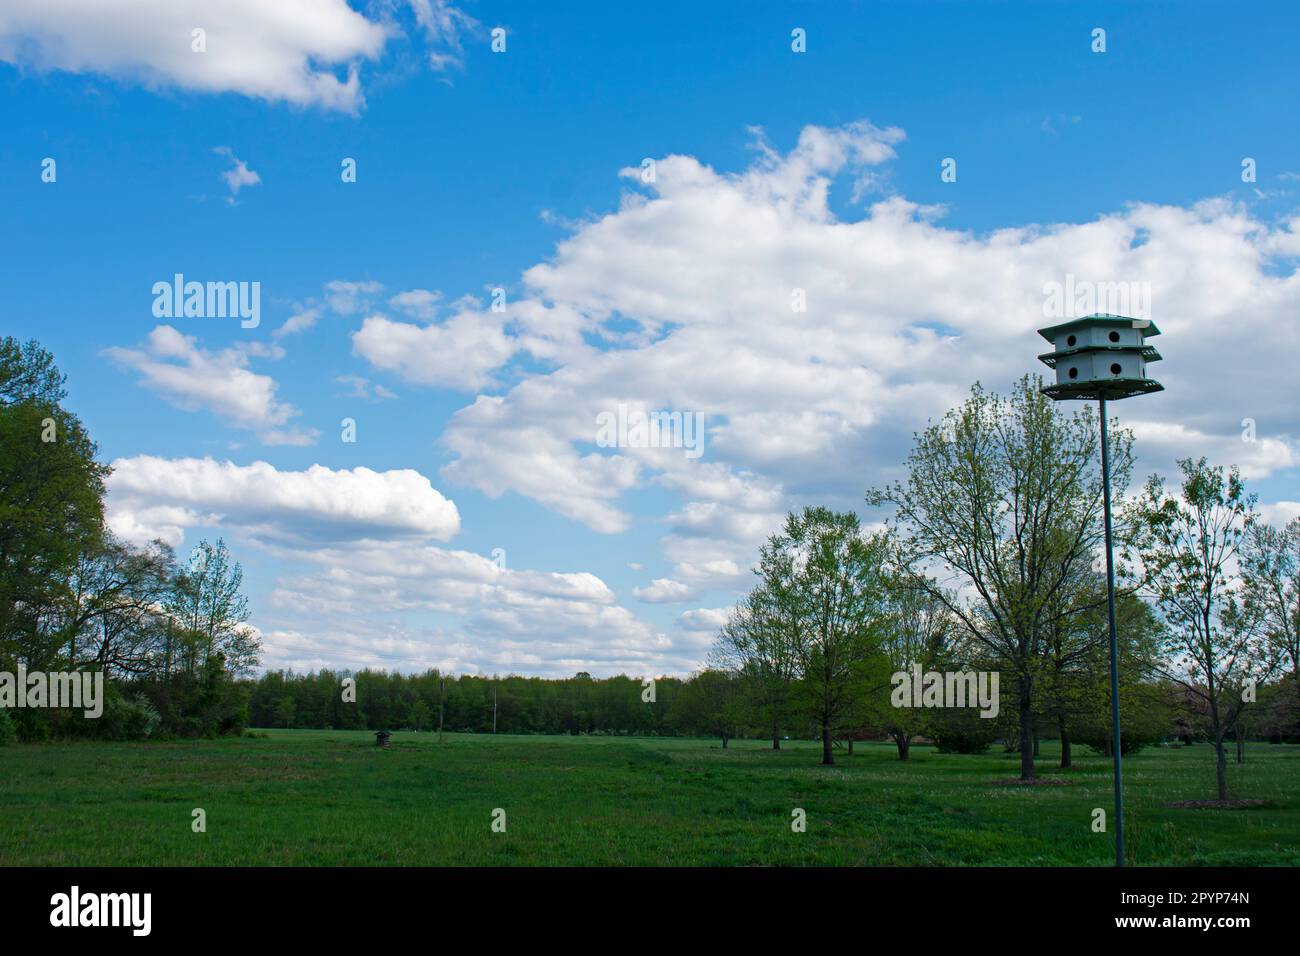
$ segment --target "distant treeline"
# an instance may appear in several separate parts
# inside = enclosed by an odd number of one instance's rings
[[[682,698],[683,680],[662,676],[650,684],[625,676],[595,679],[584,673],[565,679],[511,676],[497,677],[442,675],[434,669],[415,676],[366,670],[354,674],[324,670],[316,673],[269,672],[250,684],[249,721],[253,727],[394,730],[438,730],[441,705],[442,725],[446,732],[492,733],[495,722],[497,732],[513,734],[576,734],[671,735],[710,731],[691,719],[691,700]],[[355,680],[355,701],[344,701],[346,678]]]

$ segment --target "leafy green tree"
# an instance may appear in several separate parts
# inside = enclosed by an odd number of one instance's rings
[[[1005,673],[1003,684],[1016,688],[1022,779],[1034,778],[1035,688],[1049,660],[1051,623],[1074,609],[1062,606],[1061,592],[1080,569],[1091,565],[1103,540],[1099,426],[1095,416],[1083,410],[1067,414],[1039,391],[1040,378],[1025,376],[1007,398],[991,394],[976,383],[967,402],[918,434],[907,462],[908,479],[867,493],[871,505],[892,507],[891,526],[897,530],[910,563],[948,576],[936,578],[933,590],[968,636],[984,645]],[[1132,468],[1132,436],[1119,428],[1111,429],[1112,483],[1120,493],[1126,487]]]
[[[704,734],[720,737],[723,749],[727,748],[730,740],[741,733],[744,720],[744,711],[739,681],[735,673],[714,669],[706,669],[697,673],[683,685],[679,698],[679,706],[675,715],[678,726],[686,733]]]
[[[415,730],[419,731],[424,729],[428,725],[431,715],[431,711],[428,705],[423,699],[418,699],[411,707],[409,712],[410,716],[410,721]]]
[[[296,709],[296,702],[294,697],[286,695],[280,699],[276,706],[275,719],[277,727],[288,728],[293,726]]]
[[[65,377],[58,369],[51,354],[34,339],[23,343],[10,336],[0,337],[0,406],[23,403],[32,403],[44,406],[58,406],[66,399]]]
[[[1246,612],[1261,621],[1267,638],[1291,670],[1293,687],[1300,693],[1300,517],[1280,529],[1257,519],[1241,544],[1241,574],[1244,587]]]
[[[1060,594],[1060,607],[1070,610],[1049,616],[1046,644],[1046,659],[1040,674],[1036,710],[1044,725],[1054,727],[1060,742],[1060,768],[1071,768],[1076,728],[1087,727],[1092,741],[1100,728],[1110,727],[1109,630],[1105,577],[1095,569],[1082,567],[1073,580],[1066,582]],[[1162,624],[1149,605],[1131,590],[1120,590],[1117,596],[1117,641],[1120,653],[1121,725],[1129,724],[1128,711],[1149,698],[1143,683],[1153,676],[1160,649],[1160,633]],[[1133,734],[1125,730],[1125,747],[1136,732],[1138,718],[1134,717]]]
[[[1261,635],[1258,618],[1235,599],[1242,548],[1254,519],[1254,496],[1248,494],[1236,468],[1211,467],[1205,459],[1178,461],[1183,478],[1178,495],[1166,494],[1163,480],[1153,475],[1129,511],[1135,533],[1134,544],[1149,592],[1166,624],[1164,674],[1181,685],[1202,705],[1196,709],[1199,721],[1216,752],[1217,800],[1227,800],[1225,741],[1248,702],[1248,685],[1266,681],[1276,668],[1277,658]]]
[[[1120,687],[1121,715],[1121,748],[1124,755],[1135,753],[1166,738],[1174,726],[1173,718],[1178,706],[1178,696],[1167,682],[1139,681],[1125,681]],[[1110,693],[1107,679],[1104,689],[1098,681],[1093,699],[1096,705],[1082,708],[1072,723],[1074,739],[1108,758],[1113,750],[1109,705]]]
[[[144,548],[135,548],[106,533],[82,554],[65,584],[51,628],[71,667],[92,665],[110,675],[142,675],[158,665],[164,639],[165,624],[161,610],[176,572],[171,548],[159,540]]]
[[[871,668],[878,665],[886,598],[883,568],[889,551],[885,534],[865,535],[856,513],[837,513],[823,507],[810,507],[787,516],[783,532],[772,536],[762,550],[759,567],[765,584],[794,622],[795,650],[800,677],[799,696],[807,713],[819,727],[823,745],[822,764],[834,764],[833,743],[838,728],[858,721],[858,709],[881,676]]]
[[[243,572],[240,563],[233,561],[223,540],[218,539],[215,545],[203,539],[194,549],[186,565],[177,575],[170,601],[170,610],[177,619],[185,639],[182,644],[186,672],[192,674],[216,654],[221,654],[232,674],[246,673],[257,666],[262,646],[255,632],[246,625],[248,614],[247,598],[242,593]]]
[[[57,404],[64,398],[63,379],[49,354],[33,341],[20,346],[13,338],[0,339],[0,656],[20,657],[38,665],[53,660],[58,650],[43,629],[42,619],[51,614],[80,555],[94,546],[102,531],[104,482],[108,469],[96,460],[97,449],[76,417]]]
[[[923,582],[910,572],[895,572],[888,580],[888,610],[883,632],[883,647],[890,673],[906,672],[918,664],[924,671],[936,669],[949,660],[952,651],[955,623],[944,602],[935,596],[933,582]],[[912,739],[926,731],[928,723],[925,709],[893,707],[890,700],[893,687],[891,683],[879,687],[875,695],[882,728],[895,743],[900,761],[908,761]]]
[[[1272,743],[1300,743],[1300,689],[1294,674],[1286,674],[1276,684],[1260,688],[1259,701],[1262,714],[1258,728],[1262,737]]]
[[[769,586],[761,584],[733,609],[714,648],[713,659],[719,668],[735,672],[739,677],[756,725],[769,730],[773,750],[779,750],[783,732],[794,707],[796,681],[799,677],[799,649],[798,620],[787,602]]]

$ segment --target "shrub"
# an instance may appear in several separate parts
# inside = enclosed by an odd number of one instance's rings
[[[1102,728],[1098,726],[1088,728],[1087,732],[1076,736],[1076,740],[1086,745],[1097,754],[1109,756],[1111,748],[1111,736],[1109,727]],[[1156,741],[1138,733],[1130,732],[1127,726],[1123,726],[1121,736],[1121,753],[1126,756],[1138,752]],[[1121,714],[1121,724],[1127,719],[1127,715]]]
[[[32,743],[41,742],[50,739],[49,710],[24,708],[13,711],[11,715],[18,740],[25,743]]]
[[[996,720],[980,717],[977,711],[970,709],[936,710],[928,733],[934,740],[938,753],[977,754],[985,752],[1000,733]]]
[[[1121,689],[1121,754],[1126,755],[1136,753],[1165,739],[1172,724],[1170,707],[1159,686],[1136,685]],[[1108,703],[1103,710],[1095,712],[1078,721],[1072,732],[1074,739],[1100,754],[1110,755],[1112,735]]]
[[[226,735],[240,736],[248,721],[248,687],[234,682],[224,668],[224,660],[218,653],[196,674],[176,674],[165,680],[154,678],[138,682],[136,686],[152,703],[160,715],[162,728],[167,734],[183,737],[214,737]]]
[[[147,699],[137,696],[123,698],[115,693],[109,695],[102,715],[98,721],[98,737],[111,740],[139,740],[147,738],[156,732],[161,722],[160,714]]]

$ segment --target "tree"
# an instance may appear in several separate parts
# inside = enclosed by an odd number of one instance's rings
[[[109,675],[141,675],[157,665],[164,627],[162,609],[175,573],[174,558],[170,547],[158,540],[143,548],[135,548],[105,532],[103,538],[79,557],[76,567],[64,586],[52,627],[71,667],[94,665]]]
[[[170,609],[178,621],[186,673],[192,674],[215,654],[221,654],[232,674],[246,673],[257,665],[261,647],[255,632],[246,626],[248,615],[247,599],[242,593],[242,569],[238,562],[233,562],[223,540],[219,539],[214,545],[203,539],[194,549],[184,569],[178,574],[170,601]]]
[[[277,703],[275,711],[275,722],[277,727],[288,728],[293,726],[296,708],[296,704],[295,700],[292,696],[286,695],[280,699]]]
[[[889,604],[883,635],[883,646],[891,673],[907,672],[916,664],[926,671],[945,663],[951,649],[954,624],[945,602],[934,595],[934,584],[921,581],[913,573],[903,572],[891,575],[888,586]],[[882,687],[882,727],[895,743],[900,761],[909,760],[911,739],[924,732],[927,723],[925,710],[916,708],[895,708],[889,703],[890,692]]]
[[[1104,611],[1106,603],[1105,582],[1089,568],[1080,565],[1072,580],[1064,582],[1057,594],[1055,610],[1047,616],[1045,645],[1046,659],[1040,681],[1040,709],[1046,719],[1056,725],[1061,748],[1060,769],[1069,769],[1072,765],[1071,729],[1081,710],[1088,691],[1096,685],[1095,677],[1104,672],[1095,667],[1098,656],[1096,652],[1108,637],[1108,625],[1104,617],[1099,620],[1098,611]],[[1070,608],[1087,609],[1066,614]]]
[[[824,765],[834,764],[833,739],[838,726],[870,692],[872,657],[879,652],[885,600],[884,568],[889,542],[884,534],[864,535],[857,515],[813,506],[788,516],[782,533],[772,536],[762,550],[759,569],[768,587],[793,621],[802,700],[821,731]]]
[[[1046,723],[1056,726],[1061,748],[1060,768],[1069,769],[1072,765],[1074,731],[1086,726],[1090,735],[1104,734],[1110,727],[1109,634],[1105,577],[1094,568],[1080,567],[1072,579],[1064,583],[1057,600],[1058,612],[1049,615],[1045,665],[1038,681],[1037,710]],[[1162,623],[1132,588],[1117,591],[1117,640],[1120,656],[1121,712],[1126,701],[1148,699],[1141,683],[1152,675],[1159,652],[1158,632]],[[1127,741],[1130,729],[1128,720],[1124,720],[1124,736]]]
[[[424,730],[425,725],[429,723],[431,716],[431,711],[427,703],[422,699],[418,699],[411,707],[409,713],[409,718],[411,723],[416,731]]]
[[[1167,627],[1166,651],[1170,659],[1167,676],[1181,684],[1202,706],[1197,709],[1209,740],[1215,748],[1218,801],[1227,800],[1225,738],[1233,731],[1247,702],[1246,685],[1267,680],[1277,665],[1259,631],[1258,620],[1237,598],[1240,582],[1236,569],[1254,518],[1254,496],[1248,494],[1236,468],[1211,467],[1205,458],[1181,460],[1177,463],[1184,479],[1178,496],[1166,495],[1163,480],[1153,475],[1131,509],[1135,546],[1147,586]]]
[[[1259,702],[1262,713],[1258,726],[1260,735],[1272,743],[1300,743],[1300,688],[1293,674],[1286,674],[1275,684],[1260,689]]]
[[[1179,696],[1168,682],[1133,681],[1121,684],[1120,691],[1122,722],[1121,746],[1124,757],[1133,754],[1168,737],[1175,724],[1174,718],[1178,710]],[[1098,692],[1093,698],[1095,705],[1074,718],[1072,738],[1106,757],[1113,756],[1113,739],[1109,710],[1110,694],[1108,680],[1103,692],[1099,681]]]
[[[770,587],[760,583],[731,613],[715,646],[713,656],[718,669],[730,670],[740,676],[746,699],[756,718],[756,723],[770,732],[773,750],[779,750],[782,733],[791,712],[799,665],[797,621],[788,604]]]
[[[1300,692],[1300,517],[1280,529],[1261,521],[1255,521],[1242,543],[1241,569],[1247,613],[1261,620],[1266,636],[1276,651],[1289,663],[1295,689]]]
[[[80,555],[95,544],[102,531],[104,482],[108,469],[96,460],[97,449],[76,417],[57,404],[64,398],[63,377],[54,366],[52,356],[33,341],[20,346],[11,338],[0,339],[0,652],[43,664],[57,651],[46,642],[40,626],[42,616],[49,614]]]
[[[22,403],[33,403],[46,406],[60,405],[66,397],[65,378],[54,363],[53,356],[34,339],[22,344],[9,335],[0,340],[0,406]]]
[[[719,737],[725,750],[731,738],[738,735],[742,727],[742,718],[738,679],[734,673],[715,669],[705,669],[692,676],[681,688],[676,719],[679,727],[689,733],[704,733]]]
[[[1048,657],[1051,624],[1077,609],[1062,604],[1062,592],[1079,569],[1091,565],[1103,540],[1099,432],[1097,417],[1081,410],[1067,415],[1039,391],[1040,378],[1024,376],[1008,399],[988,393],[976,383],[967,402],[918,434],[908,460],[908,479],[868,493],[868,503],[895,509],[891,519],[912,565],[947,570],[955,581],[937,580],[933,589],[968,635],[983,644],[1009,673],[1017,694],[1022,779],[1034,778],[1034,690]],[[1121,491],[1126,487],[1132,466],[1132,435],[1117,428],[1111,430],[1112,483]]]

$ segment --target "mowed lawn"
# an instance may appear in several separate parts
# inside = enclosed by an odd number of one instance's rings
[[[1092,832],[1093,808],[1111,809],[1110,768],[1106,758],[1080,754],[1072,771],[1056,771],[1053,745],[1043,747],[1041,772],[1070,781],[1069,786],[1003,787],[994,782],[1016,775],[1019,759],[996,748],[981,756],[943,755],[919,746],[905,765],[888,745],[859,745],[853,757],[839,751],[835,768],[820,767],[818,744],[790,740],[778,754],[758,742],[652,738],[476,736],[396,733],[389,749],[378,749],[369,732],[267,731],[265,737],[209,741],[14,745],[0,749],[0,865],[1110,865],[1113,835]],[[1213,797],[1213,752],[1202,743],[1185,749],[1151,748],[1125,761],[1128,858],[1136,865],[1300,865],[1300,747],[1251,744],[1245,764],[1229,766],[1233,796],[1267,799],[1269,807],[1237,810],[1167,808],[1165,802]],[[193,809],[206,810],[206,833],[191,831]],[[791,832],[794,808],[806,811],[806,833]],[[506,832],[492,832],[493,810],[505,810]]]

